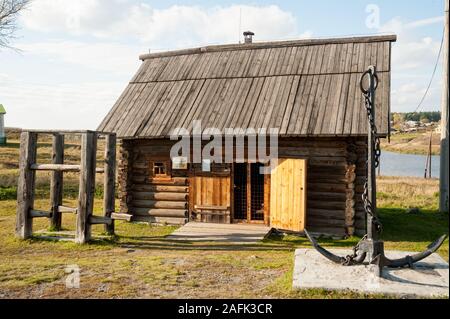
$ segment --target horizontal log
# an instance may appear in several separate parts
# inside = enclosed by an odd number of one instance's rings
[[[187,186],[188,184],[188,179],[184,177],[180,178],[173,178],[169,180],[157,179],[149,179],[148,177],[140,175],[136,175],[130,174],[132,175],[131,179],[133,183],[141,184],[146,183],[152,185],[163,185],[168,186],[166,185],[183,186]]]
[[[319,217],[324,218],[328,218],[341,219],[343,222],[345,219],[345,211],[343,210],[334,210],[316,209],[308,208],[307,211],[307,219],[311,216]]]
[[[32,164],[30,168],[31,170],[42,171],[49,171],[68,172],[79,172],[80,170],[80,165],[57,164]],[[98,173],[103,173],[105,169],[101,168],[97,168],[96,171]]]
[[[51,218],[53,214],[50,212],[35,210],[30,210],[30,217],[33,218]]]
[[[189,219],[185,218],[178,218],[164,217],[144,216],[133,216],[132,222],[133,221],[142,222],[146,222],[154,224],[163,225],[183,225],[187,223]]]
[[[89,219],[89,223],[92,225],[110,225],[114,222],[113,221],[111,218],[107,217],[94,216],[90,216]]]
[[[308,191],[307,194],[308,201],[311,200],[330,200],[335,201],[346,200],[346,194],[344,193],[323,192],[318,192]]]
[[[307,185],[307,190],[309,191],[318,192],[339,193],[345,194],[347,189],[347,185],[345,184],[338,184],[320,183],[308,182]]]
[[[133,200],[132,202],[132,206],[139,208],[157,208],[178,209],[187,209],[189,204],[185,201],[180,202],[174,201],[165,201],[143,200]]]
[[[330,218],[329,218],[328,218],[308,217],[308,225],[309,225],[313,227],[343,227],[345,226],[345,222],[343,220]]]
[[[122,213],[112,213],[111,215],[111,219],[116,220],[122,220],[130,222],[132,219],[133,215]]]
[[[62,213],[70,213],[77,214],[77,208],[75,208],[64,206],[59,206],[58,209],[59,212]]]
[[[188,215],[188,210],[176,209],[153,209],[141,208],[131,207],[130,210],[134,216],[143,216],[164,217],[173,217],[186,218]]]
[[[132,192],[131,194],[133,199],[144,200],[150,200],[171,201],[185,201],[189,198],[187,194],[179,193],[163,193],[141,192]]]
[[[221,206],[203,205],[195,205],[194,208],[198,210],[208,210],[223,211],[230,210],[230,207],[228,206]]]
[[[346,202],[344,201],[333,201],[322,199],[324,200],[312,200],[308,201],[308,208],[312,209],[339,210],[345,210],[346,206]]]
[[[136,185],[136,184],[132,186],[132,190],[140,192],[168,192],[173,193],[188,193],[188,187],[184,186],[166,185]]]

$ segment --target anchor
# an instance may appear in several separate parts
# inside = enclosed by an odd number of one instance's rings
[[[367,226],[367,233],[353,249],[353,253],[344,257],[338,256],[320,246],[306,229],[305,234],[315,249],[322,255],[333,262],[345,266],[350,266],[362,264],[368,259],[369,264],[375,265],[375,271],[377,276],[381,277],[383,268],[385,267],[394,268],[402,268],[407,267],[412,268],[414,264],[424,259],[437,251],[446,239],[448,235],[443,235],[438,239],[427,247],[423,252],[399,259],[390,259],[385,255],[384,248],[384,242],[379,239],[382,232],[382,225],[378,217],[376,210],[376,177],[375,173],[380,164],[381,148],[375,120],[375,95],[378,85],[378,78],[375,66],[369,66],[368,70],[362,74],[360,82],[360,88],[364,97],[368,120],[368,147],[367,176],[362,197],[366,214]],[[367,76],[369,85],[367,89],[363,86]]]

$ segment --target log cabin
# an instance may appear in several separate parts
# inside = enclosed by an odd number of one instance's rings
[[[118,177],[121,212],[132,214],[135,220],[161,224],[184,224],[188,222],[262,224],[285,231],[301,232],[306,228],[312,232],[340,237],[364,234],[366,229],[365,214],[361,198],[367,174],[367,115],[360,87],[361,76],[371,64],[376,67],[379,81],[376,97],[376,122],[380,136],[386,139],[390,130],[391,46],[397,37],[392,35],[268,42],[253,42],[247,32],[245,44],[219,45],[141,55],[142,64],[116,103],[99,126],[99,131],[116,133],[120,141]],[[231,164],[225,161],[193,162],[190,156],[175,159],[170,150],[179,141],[171,138],[175,129],[184,128],[191,134],[193,121],[201,121],[203,127],[212,127],[224,132],[228,128],[254,129],[273,128],[278,130],[278,165],[270,174],[262,174],[260,169],[264,164],[251,160],[245,148],[243,158],[233,157]]]

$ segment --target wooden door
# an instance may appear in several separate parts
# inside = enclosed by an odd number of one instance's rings
[[[279,159],[277,168],[273,170],[271,175],[270,208],[270,226],[284,230],[299,232],[303,232],[306,224],[306,160],[296,159]]]
[[[196,176],[192,178],[192,186],[193,192],[192,196],[193,204],[193,209],[197,216],[198,216],[197,221],[216,223],[231,223],[230,214],[231,211],[230,206],[231,201],[230,196],[230,177],[218,176]]]

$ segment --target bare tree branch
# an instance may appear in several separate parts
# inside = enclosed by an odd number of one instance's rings
[[[17,21],[19,14],[21,10],[25,9],[31,0],[0,0],[0,48],[4,47],[11,48],[10,45],[11,41],[15,38],[15,33],[17,30]]]

